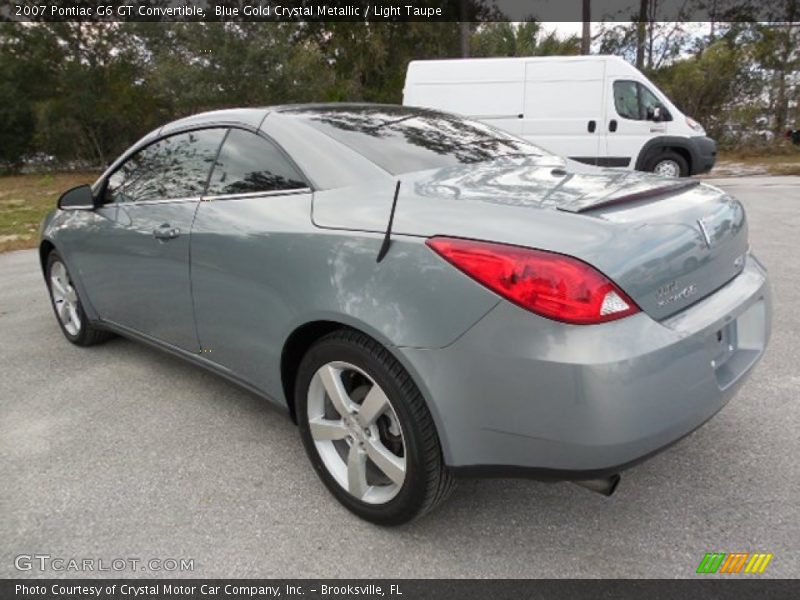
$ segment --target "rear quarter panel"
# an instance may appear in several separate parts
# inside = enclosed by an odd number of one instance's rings
[[[291,195],[201,202],[192,233],[192,283],[199,338],[210,359],[233,371],[274,399],[284,399],[280,376],[280,360],[284,343],[294,330],[307,323],[321,320],[337,322],[357,328],[389,347],[441,348],[450,344],[497,304],[499,298],[444,262],[424,244],[424,239],[407,236],[394,236],[389,252],[381,263],[375,261],[384,236],[376,233],[319,229],[310,222],[312,194]]]

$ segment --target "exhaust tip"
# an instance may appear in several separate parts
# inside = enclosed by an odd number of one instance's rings
[[[620,474],[615,474],[605,478],[574,481],[572,483],[596,493],[609,497],[614,493],[621,479]]]

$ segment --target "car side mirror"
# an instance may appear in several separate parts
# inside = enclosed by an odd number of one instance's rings
[[[95,207],[95,202],[90,185],[85,184],[73,188],[63,193],[58,200],[57,205],[60,210],[93,210]]]

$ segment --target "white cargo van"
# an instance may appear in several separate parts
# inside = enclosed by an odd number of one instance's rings
[[[680,112],[664,94],[637,69],[617,56],[576,56],[571,57],[499,58],[412,61],[408,67],[404,91],[404,105],[438,109],[461,114],[489,123],[525,138],[551,152],[585,163],[657,172],[662,175],[685,176],[709,171],[715,165],[716,143],[706,136],[702,126]]]

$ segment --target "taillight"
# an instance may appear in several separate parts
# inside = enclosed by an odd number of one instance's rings
[[[435,237],[427,240],[426,244],[457,268],[506,299],[524,308],[547,318],[574,324],[593,324],[615,320],[639,312],[638,306],[611,281],[591,266],[575,258],[559,254],[517,246],[455,238]]]

